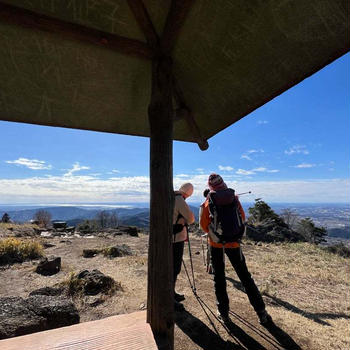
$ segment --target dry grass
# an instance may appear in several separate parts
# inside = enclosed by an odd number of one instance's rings
[[[307,348],[324,349],[346,349],[350,347],[349,325],[350,313],[349,299],[350,293],[350,271],[349,260],[329,252],[320,247],[307,243],[286,244],[277,245],[265,244],[261,246],[256,246],[246,254],[250,270],[265,297],[266,302],[271,308],[271,315],[295,334]]]
[[[346,350],[350,348],[350,273],[349,260],[307,243],[283,244],[243,245],[243,251],[251,274],[262,292],[269,312],[278,326],[304,350],[329,350],[337,349]],[[74,238],[63,240],[59,238],[45,239],[55,245],[45,250],[46,253],[62,257],[63,268],[57,275],[46,277],[34,273],[32,264],[28,262],[0,270],[0,280],[8,282],[0,284],[0,296],[19,296],[26,297],[31,290],[47,286],[53,286],[74,276],[76,271],[98,269],[122,284],[123,291],[119,291],[111,296],[104,296],[104,302],[96,306],[92,307],[85,303],[79,309],[82,322],[99,319],[113,315],[137,311],[145,306],[147,298],[147,256],[148,236],[140,234],[140,237],[118,236],[111,238]],[[192,293],[184,270],[181,271],[177,284],[177,291],[185,293],[186,299],[183,303],[186,310],[175,328],[175,346],[176,350],[201,349],[235,349],[240,347],[211,346],[216,333],[203,310]],[[268,332],[261,327],[232,267],[226,260],[227,286],[231,310],[260,330]],[[207,305],[215,312],[215,298],[213,284],[213,276],[206,273],[203,260],[200,238],[192,237],[191,242],[195,278],[198,294]],[[133,255],[109,259],[100,254],[88,259],[82,257],[82,250],[95,248],[99,249],[124,243],[131,247]],[[260,337],[258,333],[251,330],[239,320],[232,317],[233,322],[244,332],[268,350],[277,349]],[[234,340],[215,319],[211,317],[225,343]],[[189,270],[190,268],[187,245],[183,256]]]
[[[43,256],[43,247],[38,241],[21,240],[14,238],[8,238],[6,239],[0,240],[0,265],[13,263],[14,262],[22,262],[26,260],[36,259]]]
[[[31,224],[27,224],[3,223],[0,222],[0,238],[4,238],[9,236],[24,237],[28,236],[31,237],[36,235],[36,230],[38,230],[39,226]]]

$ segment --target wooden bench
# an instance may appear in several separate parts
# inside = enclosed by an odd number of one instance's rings
[[[137,350],[158,350],[150,326],[146,321],[146,311],[137,312],[109,317],[101,320],[87,322],[74,325],[12,338],[0,340],[0,350],[47,350],[51,349],[60,350],[124,350],[128,349]]]

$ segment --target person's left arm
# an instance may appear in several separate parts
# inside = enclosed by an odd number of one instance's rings
[[[209,209],[208,200],[206,200],[206,202],[202,204],[202,210],[201,215],[199,219],[200,224],[200,228],[205,232],[208,233],[209,231],[210,217],[209,213]]]
[[[191,224],[195,221],[195,217],[193,213],[190,209],[188,205],[185,201],[185,200],[181,198],[182,200],[179,201],[179,205],[178,210],[185,220],[185,221],[187,224]]]

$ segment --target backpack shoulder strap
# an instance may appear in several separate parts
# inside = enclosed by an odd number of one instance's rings
[[[209,191],[208,197],[207,195],[209,205],[208,206],[210,218],[211,217],[213,218],[217,212],[217,210],[215,200],[215,194],[217,194],[213,191],[211,191],[210,193]]]
[[[178,220],[183,217],[183,215],[179,213],[176,219],[175,224],[177,224]],[[177,193],[176,192],[175,197],[182,196],[182,194],[181,193]]]

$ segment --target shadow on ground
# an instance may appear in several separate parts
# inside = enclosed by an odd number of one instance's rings
[[[307,318],[313,321],[322,325],[330,326],[331,325],[327,322],[322,319],[334,319],[341,318],[350,319],[350,316],[343,313],[338,314],[326,313],[313,313],[305,311],[281,299],[271,295],[267,293],[263,293],[263,295],[271,299],[271,304],[277,307],[283,307],[288,310],[295,313]],[[232,283],[235,288],[243,292],[245,292],[244,288],[241,283],[229,277],[225,279]]]
[[[231,337],[233,338],[234,342],[224,340],[216,329],[213,330],[200,320],[187,311],[185,309],[184,311],[175,313],[175,323],[189,338],[203,350],[247,350],[245,349],[254,350],[261,350],[265,349],[263,346],[239,327],[231,322],[230,324],[225,327]]]

